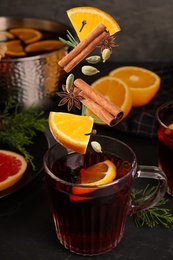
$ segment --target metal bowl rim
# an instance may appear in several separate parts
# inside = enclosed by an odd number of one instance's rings
[[[21,57],[9,59],[6,59],[0,60],[0,64],[6,63],[17,62],[26,61],[39,60],[45,57],[47,57],[51,55],[55,54],[63,50],[66,51],[68,50],[68,46],[66,46],[59,49],[58,50],[43,54],[36,55],[29,57]],[[48,19],[36,18],[24,17],[26,18],[21,17],[11,16],[0,16],[0,20],[2,19],[19,20],[23,21],[27,20],[31,22],[33,21],[34,22],[38,21],[42,22],[44,21],[48,22],[53,23],[58,26],[58,25],[63,27],[69,30],[70,26],[57,20],[57,21],[52,19]],[[1,28],[0,30],[2,30]]]

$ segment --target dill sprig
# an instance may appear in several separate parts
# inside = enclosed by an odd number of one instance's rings
[[[155,227],[157,225],[161,225],[167,228],[169,228],[169,226],[172,222],[173,224],[173,216],[168,208],[162,207],[165,206],[167,204],[168,200],[169,199],[162,198],[156,205],[148,209],[141,211],[138,212],[131,215],[137,227],[147,226],[151,228]],[[133,199],[139,195],[140,193],[143,196],[150,195],[148,194],[152,193],[155,187],[151,187],[150,189],[148,184],[147,187],[143,190],[138,191],[134,190],[132,190],[132,197]]]
[[[45,132],[45,123],[48,121],[42,117],[42,116],[44,112],[38,112],[38,109],[36,107],[32,106],[23,110],[19,112],[20,108],[18,104],[13,104],[12,100],[10,99],[6,104],[4,110],[0,112],[0,142],[3,143],[16,150],[23,154],[27,162],[32,164],[31,165],[35,171],[35,166],[33,162],[33,157],[27,150],[27,146],[32,144],[33,142],[33,138],[36,134],[36,130],[37,131]]]
[[[68,40],[66,40],[60,37],[59,38],[60,41],[63,42],[68,45],[74,48],[78,45],[78,43],[70,32],[71,31],[67,30],[67,35],[66,33]]]

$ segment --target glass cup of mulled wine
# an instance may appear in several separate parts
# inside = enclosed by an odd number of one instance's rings
[[[156,113],[156,117],[159,124],[158,129],[158,134],[157,132],[158,138],[158,152],[159,150],[158,158],[158,162],[159,166],[165,173],[167,177],[168,182],[167,193],[173,196],[173,101],[170,101],[163,104],[157,109]]]
[[[118,140],[108,137],[100,135],[93,135],[90,139],[86,154],[79,154],[67,149],[58,143],[50,148],[44,156],[44,167],[49,191],[52,203],[53,215],[57,236],[61,244],[66,248],[75,253],[89,256],[103,254],[117,246],[123,236],[127,216],[134,213],[148,208],[155,205],[165,194],[167,186],[167,180],[165,175],[160,168],[153,166],[138,166],[136,156],[132,149],[124,143]],[[82,169],[105,160],[109,160],[115,164],[117,169],[117,176],[111,183],[94,186],[86,185],[80,183],[79,173]],[[143,195],[137,200],[133,199],[131,195],[133,183],[137,179],[148,181],[154,180],[156,184],[154,192],[146,197]],[[91,142],[96,141],[102,146],[102,153],[94,151]]]

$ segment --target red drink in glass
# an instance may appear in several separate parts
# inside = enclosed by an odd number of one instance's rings
[[[88,146],[86,154],[77,154],[67,149],[58,143],[54,146],[50,148],[44,157],[44,167],[52,204],[53,214],[57,236],[62,245],[69,250],[78,254],[87,255],[96,255],[104,253],[114,248],[121,240],[123,236],[126,219],[128,214],[134,212],[150,207],[159,201],[165,194],[167,184],[166,177],[158,167],[146,166],[142,166],[138,167],[135,154],[127,145],[115,139],[109,137],[97,135],[89,139],[100,143],[103,153],[98,153],[94,152],[90,143]],[[112,161],[117,166],[117,175],[115,180],[109,183],[95,186],[81,184],[79,171],[83,168],[86,168],[99,162],[102,162],[108,159]],[[143,197],[139,201],[133,201],[130,197],[133,181],[136,177],[143,178],[148,178],[149,175],[153,179],[157,179],[158,185],[153,193],[148,197]]]
[[[167,102],[158,108],[156,115],[159,123],[158,133],[159,153],[158,163],[159,165],[165,173],[167,177],[168,182],[167,193],[173,196],[173,102]]]
[[[53,213],[57,234],[58,237],[61,243],[71,250],[81,254],[92,255],[100,253],[104,250],[105,252],[116,246],[119,241],[120,241],[123,234],[124,228],[128,207],[127,207],[129,199],[130,193],[129,185],[132,181],[132,177],[128,178],[126,183],[120,188],[118,184],[103,189],[98,189],[81,196],[73,194],[72,187],[55,182],[57,181],[53,181],[48,177],[47,179],[52,200],[53,209]],[[53,164],[52,172],[58,177],[72,183],[79,183],[79,172],[81,168],[85,168],[110,158],[117,166],[119,175],[123,176],[130,170],[124,167],[123,161],[115,157],[104,155],[102,154],[90,153],[83,155],[73,153],[57,161]],[[129,167],[128,162],[124,165]],[[100,196],[100,191],[103,194]]]

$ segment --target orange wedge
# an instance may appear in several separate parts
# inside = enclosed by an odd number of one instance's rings
[[[92,132],[93,123],[93,119],[91,117],[87,116],[82,116],[68,113],[58,112],[50,112],[49,117],[49,121],[48,119],[50,129],[55,139],[64,146],[68,149],[84,154],[86,151],[87,146],[90,138],[90,135],[86,135]]]
[[[13,28],[15,29],[10,29],[9,32],[13,34],[23,41],[25,44],[29,44],[36,41],[40,40],[42,37],[42,33],[40,31],[30,28]]]
[[[165,129],[165,134],[169,135],[173,135],[173,123],[169,124],[167,127],[169,128]]]
[[[110,15],[107,13],[101,10],[94,7],[86,6],[82,7],[77,7],[67,10],[67,14],[77,34],[80,41],[84,39],[99,23],[101,23],[105,25],[107,30],[109,31],[110,35],[112,35],[119,31],[120,31],[120,27],[116,20]],[[86,23],[83,27],[82,29],[82,26],[83,22]]]
[[[27,167],[27,163],[24,157],[17,153],[10,151],[4,150],[0,150],[0,191],[4,190],[12,186],[19,181],[22,177]]]
[[[7,41],[11,39],[14,39],[14,35],[11,33],[7,31],[0,31],[0,42],[3,41]]]
[[[66,44],[58,40],[45,40],[43,41],[39,41],[35,43],[29,44],[30,45],[26,46],[25,51],[27,52],[31,52],[48,51],[52,51],[62,48],[66,46]]]
[[[154,96],[155,96],[159,89],[161,80],[159,76],[153,72],[149,70],[140,67],[130,66],[125,66],[116,69],[110,72],[109,75],[120,79],[124,82],[130,87],[132,94],[132,98],[133,102],[132,106],[137,107],[139,107],[145,105],[151,101]]]
[[[80,180],[80,184],[91,186],[91,188],[83,187],[73,187],[72,190],[74,195],[70,195],[70,199],[74,201],[85,200],[89,199],[89,197],[79,196],[75,196],[77,195],[81,195],[92,192],[98,188],[92,188],[92,186],[95,186],[110,183],[116,178],[116,167],[114,163],[109,160],[105,160],[105,161],[95,164],[87,168],[82,168],[79,175]]]
[[[82,184],[86,184],[92,186],[98,185],[105,184],[112,182],[115,179],[116,175],[116,166],[109,160],[105,160],[104,162],[100,162],[91,166],[90,167],[81,169],[80,175],[81,183]]]
[[[168,128],[173,129],[173,123],[172,123],[168,125]]]
[[[117,105],[119,107],[124,111],[124,118],[127,116],[131,109],[132,105],[132,95],[130,90],[126,83],[125,83],[121,80],[117,78],[109,76],[104,76],[97,80],[93,83],[92,82],[91,87],[95,89],[99,92],[109,100],[113,103]],[[106,124],[98,118],[92,111],[87,108],[85,112],[86,115],[89,115],[93,117],[94,118],[94,122],[98,124]]]
[[[25,56],[26,54],[21,44],[20,40],[13,40],[6,42],[3,44],[7,47],[6,54],[11,55],[9,56],[20,57]]]

